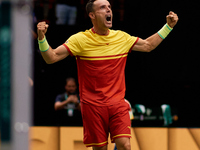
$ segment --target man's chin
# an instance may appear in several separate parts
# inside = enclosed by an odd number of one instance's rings
[[[112,28],[112,24],[106,24],[107,29],[108,28]]]
[[[105,21],[104,23],[105,27],[110,28],[112,27],[112,21]]]

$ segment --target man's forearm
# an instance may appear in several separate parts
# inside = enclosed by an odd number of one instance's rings
[[[42,52],[41,50],[41,54],[43,58],[47,64],[51,64],[55,62],[54,58],[53,60],[55,54],[54,54],[53,50],[49,45],[49,47],[48,51]]]
[[[55,105],[55,110],[59,110],[64,109],[65,106],[68,106],[66,105],[70,102],[66,100],[62,102],[56,102]]]
[[[39,46],[41,53],[41,54],[43,58],[46,62],[47,64],[51,64],[61,60],[67,57],[69,54],[65,47],[62,45],[58,46],[56,49],[52,49],[51,46],[50,47],[48,43],[46,38],[45,36],[42,40],[38,40]]]
[[[54,62],[54,57],[55,53],[54,55],[53,50],[49,45],[48,42],[45,36],[46,31],[47,33],[48,24],[47,26],[46,22],[40,22],[40,24],[39,22],[37,26],[38,40],[39,48],[41,52],[42,57],[43,57],[46,62],[46,63],[50,64]]]
[[[151,51],[155,49],[163,40],[158,34],[159,33],[156,33],[146,39],[147,43],[148,42],[150,46],[149,51]]]
[[[52,49],[49,45],[45,36],[45,35],[47,31],[48,25],[47,26],[46,22],[39,22],[37,26],[38,40],[39,48],[41,52],[42,56],[46,62],[47,64],[51,64],[61,60],[65,58],[69,55],[69,53],[66,48],[62,45],[58,46],[56,49]]]
[[[147,40],[150,44],[151,45],[150,50],[151,51],[155,49],[168,35],[172,30],[174,28],[172,28],[167,24],[165,24],[158,32],[146,39],[146,42]]]

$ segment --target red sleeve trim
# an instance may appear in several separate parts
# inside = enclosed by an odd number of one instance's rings
[[[67,45],[64,43],[63,46],[65,46],[65,47],[69,53],[71,55],[69,56],[74,56]]]
[[[130,54],[132,50],[132,49],[138,41],[139,39],[139,38],[138,36],[135,42],[132,46],[129,51]]]

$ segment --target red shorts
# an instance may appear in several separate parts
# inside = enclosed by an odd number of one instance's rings
[[[84,141],[83,139],[84,144],[88,147],[93,146],[100,147],[108,144],[108,136],[110,131],[111,142],[112,141],[113,143],[116,138],[125,137],[131,137],[131,123],[129,113],[130,106],[125,101],[121,101],[121,103],[115,105],[109,106],[96,106],[88,104],[82,103],[81,104],[81,109],[83,121],[84,137]]]

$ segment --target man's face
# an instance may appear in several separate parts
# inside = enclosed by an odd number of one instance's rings
[[[111,28],[112,26],[112,20],[113,16],[110,3],[106,0],[97,0],[94,2],[94,6],[93,6],[95,18],[97,25],[102,28]]]
[[[76,87],[77,89],[76,84],[73,80],[69,80],[65,86],[65,89],[68,94],[72,94],[76,92]]]

